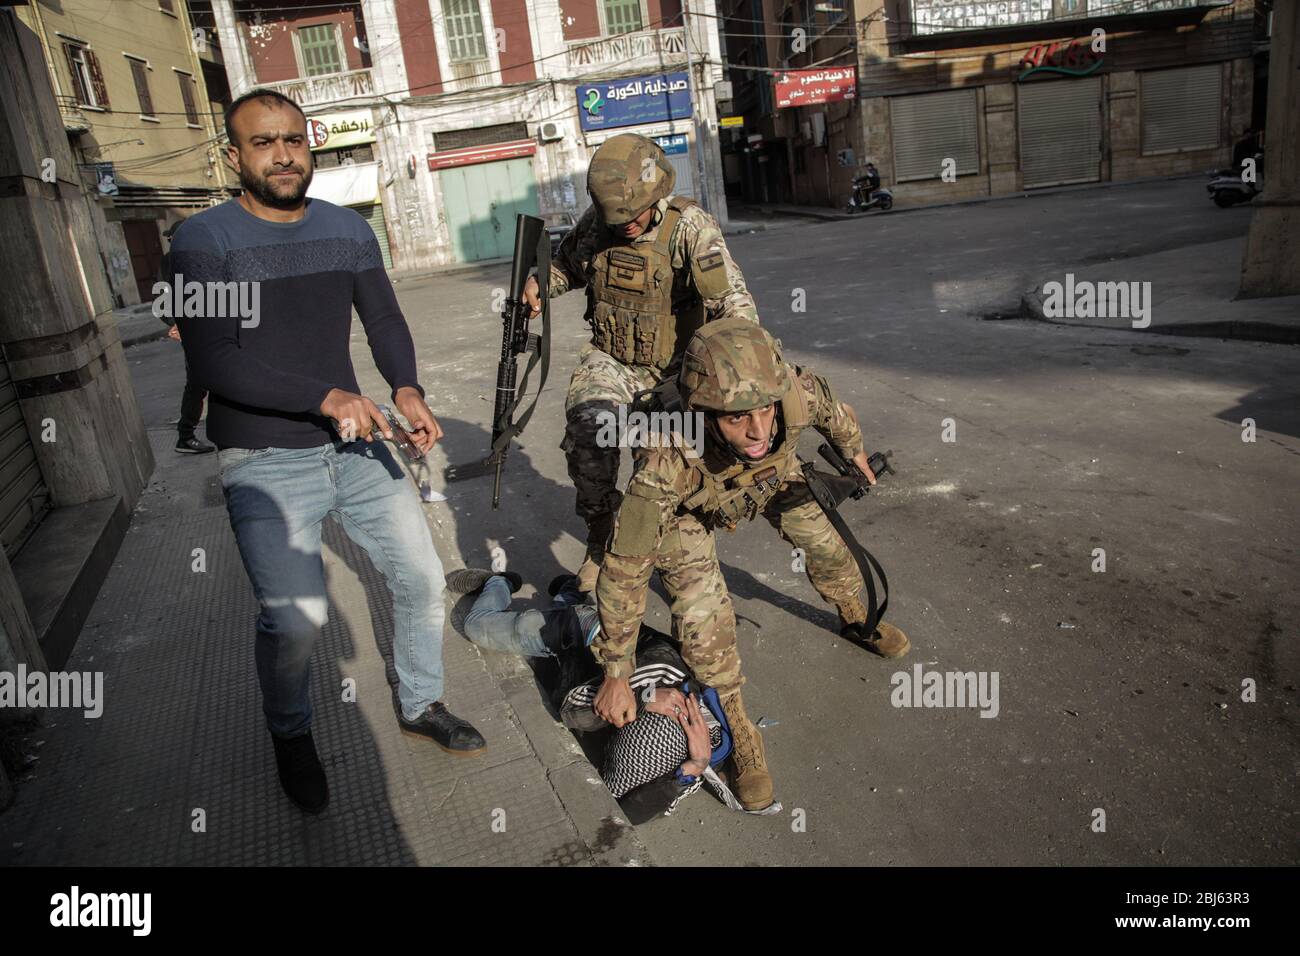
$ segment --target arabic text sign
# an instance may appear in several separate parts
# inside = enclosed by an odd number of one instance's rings
[[[654,137],[654,141],[662,148],[667,155],[687,155],[689,151],[687,134],[673,134],[671,135]]]
[[[585,84],[576,88],[582,130],[596,130],[690,118],[692,114],[687,72],[680,72]]]
[[[537,147],[533,140],[519,140],[495,145],[463,148],[428,154],[428,164],[431,171],[459,166],[471,165],[535,155]]]
[[[1190,8],[1216,0],[1149,0],[1138,5],[1131,0],[1091,0],[1086,4],[1077,4],[1072,12],[1054,13],[1052,0],[912,0],[912,34],[920,36],[958,31],[1008,27],[1062,20],[1103,17],[1128,13]]]
[[[332,149],[374,142],[376,138],[368,109],[309,117],[307,121],[309,148],[314,150],[319,149]]]
[[[857,90],[856,67],[849,66],[825,69],[795,70],[774,74],[775,92],[777,109],[855,99]]]

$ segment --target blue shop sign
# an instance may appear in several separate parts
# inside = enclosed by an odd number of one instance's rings
[[[686,155],[688,151],[688,137],[685,133],[654,137],[654,141],[669,155]]]
[[[688,74],[684,72],[644,76],[580,85],[576,90],[581,128],[585,131],[661,122],[692,117]]]

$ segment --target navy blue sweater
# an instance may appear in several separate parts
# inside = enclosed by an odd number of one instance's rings
[[[353,305],[360,317],[377,367],[394,392],[405,385],[419,389],[412,337],[385,272],[377,240],[364,219],[352,210],[310,198],[301,221],[280,224],[255,217],[234,199],[190,217],[176,233],[171,246],[169,268],[184,283],[258,282],[258,313],[254,321],[218,308],[227,315],[176,316],[192,380],[210,392],[207,435],[219,448],[316,447],[331,441],[336,434],[329,420],[318,413],[321,402],[332,388],[360,392],[348,349]]]

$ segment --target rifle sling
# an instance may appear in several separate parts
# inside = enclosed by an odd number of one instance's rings
[[[549,277],[551,257],[550,240],[548,233],[543,229],[539,235],[535,258],[541,308],[540,317],[542,330],[538,342],[538,348],[532,351],[517,388],[515,396],[505,414],[506,419],[511,422],[501,433],[490,449],[488,460],[493,461],[504,454],[510,442],[522,432],[535,410],[549,373],[551,331],[549,317]],[[538,364],[540,368],[538,389],[530,404],[516,420],[515,414],[525,395],[530,374]]]
[[[873,555],[859,542],[838,512],[835,495],[812,463],[799,459],[806,480],[812,495],[854,558],[864,580],[868,596],[866,625],[868,640],[873,635],[879,622],[884,618],[888,603],[888,581],[884,569]],[[880,579],[882,598],[878,604],[872,569]]]

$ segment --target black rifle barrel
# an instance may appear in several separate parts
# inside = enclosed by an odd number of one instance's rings
[[[544,221],[521,213],[517,215],[514,250],[508,296],[501,314],[503,321],[502,343],[494,402],[492,437],[493,446],[510,425],[510,413],[515,401],[517,356],[526,350],[531,309],[524,300],[524,290],[537,256],[537,249]],[[493,509],[499,508],[502,468],[509,447],[504,445],[496,455],[493,500]],[[538,282],[547,281],[547,277],[539,277]]]

